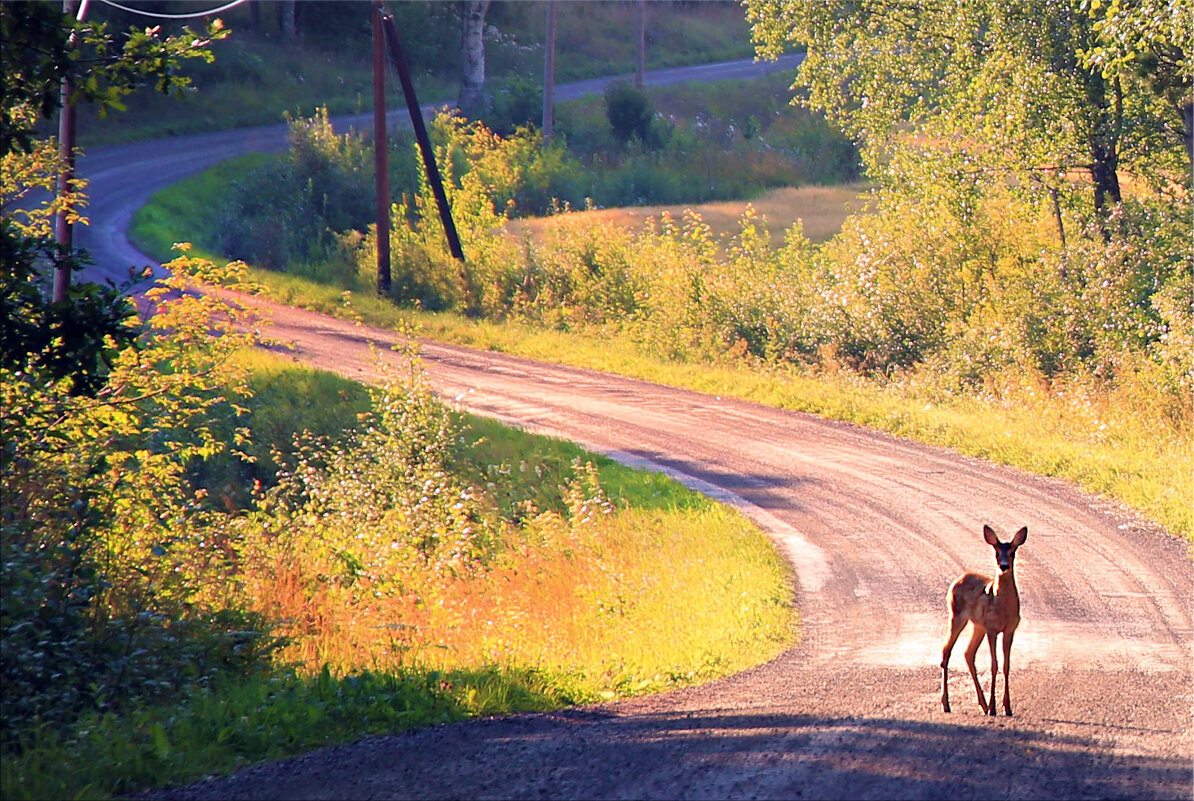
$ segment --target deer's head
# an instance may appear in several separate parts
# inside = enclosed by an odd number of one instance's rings
[[[1026,526],[1020,529],[1013,537],[1010,542],[1005,543],[1000,541],[993,529],[988,525],[983,525],[984,540],[994,548],[996,560],[1001,572],[1006,572],[1011,570],[1014,564],[1016,550],[1026,541],[1028,530]]]

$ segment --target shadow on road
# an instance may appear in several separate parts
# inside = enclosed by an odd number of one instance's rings
[[[622,718],[578,711],[551,716],[565,729],[553,734],[563,744],[578,737],[584,742],[583,757],[564,745],[561,750],[571,758],[550,766],[551,779],[537,789],[549,798],[579,792],[595,797],[650,797],[871,798],[970,799],[997,798],[1190,798],[1193,770],[1187,760],[1109,752],[1096,735],[1059,735],[1035,729],[1032,722],[997,719],[981,723],[771,714],[646,715]],[[658,770],[645,771],[641,787],[626,782],[645,766],[669,766],[662,776]],[[663,776],[674,776],[677,785],[652,787]],[[504,748],[520,738],[508,730],[501,737]],[[544,733],[538,730],[530,738],[538,742]]]

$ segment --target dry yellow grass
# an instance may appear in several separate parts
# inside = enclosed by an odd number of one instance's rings
[[[639,228],[650,218],[658,219],[665,210],[678,220],[686,209],[696,211],[717,236],[738,233],[738,221],[749,204],[768,222],[773,246],[782,247],[786,230],[798,219],[803,220],[805,235],[815,243],[824,242],[836,234],[848,216],[862,207],[861,197],[869,187],[865,184],[855,183],[835,186],[812,186],[779,188],[765,193],[752,201],[726,201],[703,204],[635,207],[588,210],[550,217],[512,221],[508,226],[509,232],[518,237],[529,236],[536,240],[555,227],[582,227],[605,223],[633,229]]]

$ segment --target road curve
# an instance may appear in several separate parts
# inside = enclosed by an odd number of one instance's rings
[[[132,245],[126,237],[133,215],[155,192],[229,158],[250,153],[282,152],[287,146],[287,126],[282,123],[97,148],[86,150],[78,160],[78,174],[89,181],[88,195],[92,205],[85,211],[92,224],[76,228],[75,245],[89,250],[97,262],[83,273],[84,280],[109,281],[121,286],[129,277],[129,267],[151,265],[153,261]],[[794,70],[803,59],[803,54],[787,54],[774,61],[739,60],[650,71],[643,76],[646,86],[660,86],[695,80],[710,81],[757,78],[777,71]],[[621,75],[558,85],[554,94],[558,102],[600,92]],[[352,128],[372,132],[372,113],[336,117],[333,122],[339,132]],[[409,126],[408,111],[397,101],[387,116],[391,126]],[[433,114],[439,106],[428,104],[423,107],[424,114]]]
[[[588,371],[426,342],[421,354],[436,391],[460,408],[579,442],[631,464],[667,471],[689,485],[740,507],[768,531],[794,564],[803,629],[799,645],[764,666],[702,687],[577,710],[457,724],[364,741],[154,795],[181,798],[712,798],[1194,798],[1191,657],[1194,640],[1194,574],[1187,545],[1115,506],[1066,485],[844,424]],[[1024,615],[1012,655],[1013,718],[982,718],[957,652],[953,673],[954,714],[940,711],[940,643],[945,630],[944,589],[962,569],[991,570],[992,557],[979,532],[985,522],[1006,535],[1026,524],[1030,535],[1016,562]],[[109,272],[149,259],[110,242],[151,189],[215,160],[256,134],[236,132],[98,151],[81,168],[90,176],[96,237],[89,243]],[[273,306],[272,335],[292,344],[300,360],[362,380],[374,380],[395,334]]]

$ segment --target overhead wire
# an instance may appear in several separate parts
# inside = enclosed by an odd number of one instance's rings
[[[185,14],[164,14],[146,11],[123,5],[112,0],[97,0],[97,1],[114,8],[130,13],[150,18],[170,20],[191,19],[199,18],[222,12],[250,1],[248,0],[234,0],[218,7],[200,12]]]

